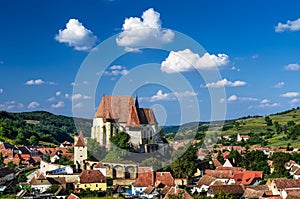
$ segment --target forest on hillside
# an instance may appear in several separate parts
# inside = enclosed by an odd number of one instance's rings
[[[91,120],[86,119],[69,117],[60,115],[55,115],[51,113],[44,111],[25,112],[17,113],[11,113],[4,111],[0,111],[0,141],[8,141],[13,144],[20,145],[36,145],[41,141],[45,143],[53,144],[57,144],[61,143],[65,141],[73,142],[73,135],[78,134],[79,131],[83,131],[87,135],[89,134],[91,126]],[[76,122],[76,127],[75,124],[75,120]]]

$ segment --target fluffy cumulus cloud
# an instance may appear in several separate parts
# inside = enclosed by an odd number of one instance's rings
[[[260,103],[262,104],[266,104],[270,102],[271,101],[267,99],[263,99],[263,101],[262,99]]]
[[[130,72],[126,69],[126,67],[118,65],[113,65],[115,66],[112,66],[108,69],[110,70],[105,71],[104,74],[104,75],[113,76],[126,75]]]
[[[300,94],[299,92],[286,92],[288,93],[281,94],[280,97],[293,98],[298,97]]]
[[[52,103],[51,108],[60,108],[64,107],[64,102],[62,101],[57,102],[59,103],[53,104]]]
[[[41,79],[37,79],[35,80],[28,80],[26,83],[26,85],[40,85],[46,83]]]
[[[15,102],[16,101],[7,101],[7,102],[0,104],[0,109],[3,110],[11,110],[22,109],[24,106],[24,104]]]
[[[92,97],[90,96],[79,94],[73,94],[71,98],[73,100],[88,99],[92,99]]]
[[[260,99],[249,97],[239,97],[236,95],[231,95],[227,100],[228,102],[243,101],[257,101]],[[221,102],[223,101],[224,103],[224,99],[221,99],[220,102]]]
[[[216,82],[208,83],[204,86],[201,87],[214,88],[229,87],[234,87],[245,86],[247,83],[243,81],[233,81],[235,82],[230,81],[225,78],[222,80],[220,80]]]
[[[175,98],[186,98],[190,97],[197,96],[197,93],[193,92],[194,91],[189,91],[165,93],[161,90],[158,90],[156,94],[150,97],[144,97],[140,99],[142,100],[151,102],[162,101],[173,101],[177,99]]]
[[[29,109],[33,109],[37,108],[40,104],[38,102],[34,101],[30,103],[29,103],[27,107]]]
[[[286,70],[291,71],[299,71],[300,69],[300,68],[299,64],[289,64],[283,68]]]
[[[160,14],[151,8],[143,12],[141,19],[140,17],[134,17],[126,18],[122,27],[122,31],[116,39],[116,43],[120,46],[124,46],[126,51],[137,51],[141,47],[151,47],[160,46],[164,44],[172,42],[174,37],[174,32],[168,29],[162,29],[161,25]]]
[[[285,23],[283,23],[279,22],[277,26],[275,26],[275,32],[279,32],[292,31],[299,31],[300,29],[300,18],[297,19],[293,21],[289,20]]]
[[[34,79],[36,80],[33,79],[31,80],[29,80],[24,84],[29,85],[39,85],[46,84],[53,85],[56,83],[54,82],[47,82],[41,79]]]
[[[83,107],[83,103],[81,102],[77,103],[72,107],[75,108],[82,108]]]
[[[265,103],[261,104],[255,107],[260,108],[266,108],[279,107],[280,105],[280,103]]]
[[[300,100],[300,99],[296,98],[294,99],[293,99],[288,102],[291,106],[296,106],[294,105],[299,104]]]
[[[97,37],[88,29],[84,27],[82,23],[81,23],[76,19],[70,19],[66,25],[66,28],[62,30],[59,30],[59,32],[55,37],[56,40],[61,43],[66,43],[70,46],[74,47],[75,50],[82,51],[88,51],[92,49],[96,42],[97,41]]]
[[[174,100],[174,97],[169,93],[164,93],[162,92],[164,91],[160,90],[155,94],[157,95],[152,96],[149,101],[152,102],[166,100],[164,101],[169,100]]]
[[[284,82],[278,82],[277,84],[272,87],[276,88],[283,88],[285,84]]]
[[[178,52],[171,51],[166,59],[161,64],[161,70],[164,72],[168,73],[183,72],[192,70],[194,68],[207,70],[226,65],[230,62],[229,61],[228,55],[224,54],[219,54],[217,55],[206,53],[201,57],[199,54],[193,52],[189,49],[186,49],[182,51],[176,51]]]

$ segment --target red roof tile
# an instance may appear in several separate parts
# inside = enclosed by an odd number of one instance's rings
[[[80,134],[79,134],[77,142],[76,141],[75,146],[79,147],[83,147],[86,146],[83,135],[82,131],[80,131]]]
[[[135,186],[154,186],[154,172],[152,167],[139,167],[138,170],[138,177],[137,181],[132,184]]]
[[[159,186],[159,184],[163,184],[165,186],[173,186],[175,185],[175,181],[173,177],[170,172],[156,172],[156,179],[155,186]]]
[[[193,198],[186,190],[179,188],[175,187],[171,187],[165,196],[164,199],[169,199],[169,196],[176,195],[176,196],[181,195],[181,198],[188,199],[193,199]]]
[[[276,178],[278,179],[274,179],[273,181],[278,189],[294,188],[299,188],[300,190],[300,179],[290,179],[280,178]]]
[[[259,178],[257,179],[262,179],[263,177],[263,172],[259,171],[245,171],[243,172],[238,172],[233,175],[234,181],[235,179],[236,184],[239,184],[250,185],[254,179]]]
[[[80,181],[80,183],[93,183],[102,182],[106,182],[106,177],[98,170],[86,170],[82,171],[82,172],[79,177]]]

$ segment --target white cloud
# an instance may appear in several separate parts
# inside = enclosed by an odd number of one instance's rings
[[[111,76],[126,75],[130,72],[126,69],[126,67],[118,65],[113,65],[115,66],[111,66],[108,71],[106,71],[105,70],[104,75]]]
[[[233,95],[229,97],[228,100],[229,102],[236,101],[238,100],[236,99],[238,99],[236,95]]]
[[[225,78],[222,80],[220,80],[216,82],[208,83],[204,86],[201,87],[214,88],[219,88],[228,86],[229,87],[237,87],[246,85],[247,83],[243,81],[238,81],[240,80],[232,82],[228,80]]]
[[[296,98],[291,100],[287,103],[291,104],[291,106],[293,106],[299,103],[300,101],[300,99]]]
[[[196,93],[192,91],[187,91],[183,92],[174,92],[174,95],[179,98],[186,97],[190,97],[197,96],[197,93]]]
[[[300,68],[299,64],[289,64],[283,68],[286,70],[291,71],[299,71],[300,69]]]
[[[220,98],[219,101],[219,103],[223,103],[227,101],[223,98]]]
[[[241,101],[257,101],[260,99],[249,97],[238,97],[237,95],[234,95],[230,96],[227,100],[228,102]]]
[[[238,71],[239,73],[240,69],[235,67],[236,66],[234,66],[230,69],[234,71]]]
[[[0,93],[3,93],[4,91],[1,87],[0,89]]]
[[[46,83],[44,81],[40,79],[35,79],[37,80],[28,80],[26,83],[26,85],[40,85]]]
[[[59,108],[64,107],[64,102],[62,101],[60,101],[56,104],[52,104],[51,107],[52,108]]]
[[[76,104],[72,107],[77,108],[82,108],[83,107],[83,103],[80,102]]]
[[[261,104],[256,107],[261,108],[267,108],[272,107],[270,108],[275,107],[279,107],[280,105],[280,103],[270,103],[272,104],[268,103],[263,103],[265,104]]]
[[[38,102],[32,101],[34,102],[29,103],[27,107],[29,109],[33,109],[37,108],[40,104]]]
[[[168,29],[162,29],[161,26],[160,14],[151,8],[143,12],[142,18],[134,17],[126,18],[122,27],[122,31],[116,39],[117,45],[125,47],[125,50],[133,52],[139,51],[138,49],[141,47],[153,47],[172,42],[174,37],[174,32]]]
[[[279,32],[292,31],[299,31],[300,29],[300,18],[297,19],[293,21],[289,20],[285,23],[283,23],[279,22],[277,26],[275,26],[275,32]]]
[[[285,84],[284,82],[278,82],[277,84],[272,87],[274,88],[283,88]]]
[[[50,99],[49,97],[47,101],[51,101],[50,102],[55,100],[55,97],[50,97]]]
[[[73,100],[86,99],[92,99],[92,97],[90,96],[79,94],[73,94],[71,98]]]
[[[88,51],[92,49],[92,48],[95,44],[97,40],[97,38],[91,31],[87,29],[76,19],[70,19],[68,23],[66,24],[66,28],[63,30],[59,30],[59,32],[55,37],[56,40],[61,43],[66,43],[70,46],[74,47],[75,50],[82,51]]]
[[[62,92],[61,91],[57,91],[56,94],[56,96],[60,96]]]
[[[225,54],[219,54],[217,55],[206,53],[201,57],[200,58],[199,54],[194,53],[189,49],[184,49],[186,50],[176,52],[172,51],[171,51],[166,59],[166,60],[161,63],[161,70],[167,73],[181,72],[188,71],[192,70],[193,68],[200,69],[207,69],[205,70],[211,69],[222,66],[227,65],[229,62],[228,56]]]
[[[254,55],[250,58],[254,59],[258,59],[259,57],[259,55],[257,54]]]
[[[155,94],[157,95],[152,96],[150,100],[150,102],[160,101],[165,100],[174,100],[173,95],[172,97],[170,93],[163,93],[162,90],[160,90]]]
[[[151,97],[145,97],[139,98],[142,100],[151,102],[160,101],[172,101],[177,99],[175,98],[187,98],[199,95],[193,91],[176,92],[170,93],[163,93],[163,91],[162,90],[158,90],[156,94]]]
[[[25,106],[21,103],[18,103],[14,101],[8,101],[2,104],[0,104],[0,109],[5,110],[20,109],[21,109]]]
[[[41,79],[38,79],[34,80],[29,80],[24,84],[29,85],[40,85],[44,84],[55,85],[55,82],[47,82]]]
[[[263,99],[260,103],[262,104],[266,104],[270,102],[271,101],[267,99]]]
[[[293,98],[298,97],[300,94],[299,92],[287,92],[287,93],[280,95],[280,97]]]

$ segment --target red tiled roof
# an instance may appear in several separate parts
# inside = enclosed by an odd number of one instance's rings
[[[217,179],[213,177],[208,175],[203,175],[205,176],[202,176],[199,180],[197,184],[198,187],[201,187],[203,185],[210,186],[212,182],[213,182]]]
[[[300,179],[290,179],[280,178],[276,178],[278,179],[274,179],[273,181],[278,189],[294,188],[299,188],[300,190]]]
[[[86,170],[82,171],[82,172],[79,177],[80,181],[80,183],[93,183],[102,182],[106,182],[106,177],[98,170]]]
[[[259,171],[246,171],[242,172],[238,172],[233,175],[233,177],[235,181],[236,184],[239,184],[250,185],[254,179],[258,178],[261,179],[263,178],[263,172]]]
[[[212,160],[215,167],[217,168],[218,167],[222,167],[222,164],[216,159],[214,159]]]
[[[154,186],[154,175],[153,168],[151,167],[139,167],[138,170],[138,177],[137,181],[132,184],[135,186]]]
[[[97,111],[95,115],[95,119],[96,118],[113,119],[116,120],[121,123],[126,123],[128,119],[130,109],[129,108],[129,107],[134,106],[134,101],[132,97],[130,96],[103,96],[103,97]]]
[[[76,194],[71,193],[68,197],[67,199],[79,199],[81,198],[75,195]]]
[[[151,108],[140,108],[138,107],[138,102],[136,102],[137,104],[135,104],[132,96],[103,96],[99,106],[95,115],[95,118],[102,118],[106,121],[107,120],[114,120],[120,123],[126,123],[127,126],[140,126],[140,124],[156,124],[157,122],[154,114]]]
[[[157,185],[162,184],[165,186],[173,186],[175,185],[175,181],[173,177],[170,172],[156,172],[156,179],[155,186],[159,186]]]
[[[242,185],[214,185],[210,186],[210,188],[215,196],[217,194],[220,192],[223,192],[227,194],[237,194],[242,195],[244,193],[245,187]]]
[[[81,132],[80,130],[80,134],[79,134],[77,142],[76,141],[75,146],[79,147],[83,147],[86,146],[83,136],[82,130]]]
[[[181,194],[181,198],[188,199],[193,199],[193,198],[186,190],[179,188],[171,187],[165,196],[164,199],[169,199],[169,196],[173,195],[177,195],[177,197],[180,193]]]

